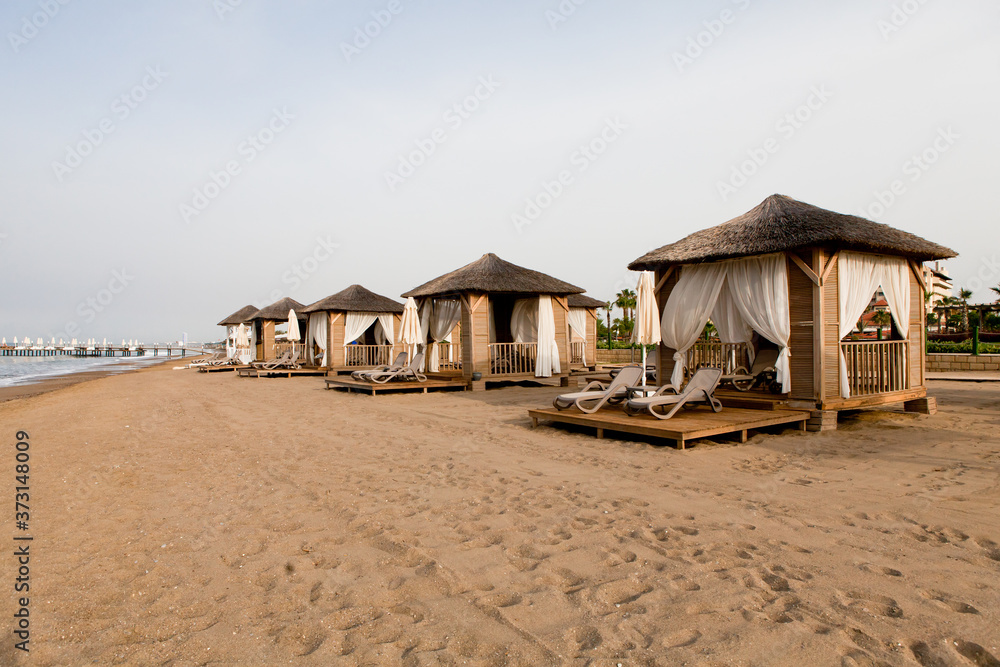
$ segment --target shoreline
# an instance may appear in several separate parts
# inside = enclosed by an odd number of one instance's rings
[[[106,368],[58,374],[42,378],[23,384],[0,387],[0,404],[15,400],[24,399],[48,393],[79,384],[112,376],[140,372],[149,368],[159,367],[163,362],[176,360],[172,357],[166,357],[159,361],[153,361],[124,367],[120,366],[110,366]],[[188,363],[201,357],[192,357]]]

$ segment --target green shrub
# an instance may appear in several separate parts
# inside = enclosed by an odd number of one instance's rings
[[[971,354],[972,350],[972,340],[966,340],[961,342],[939,341],[928,341],[926,349],[927,353],[960,353]],[[979,350],[979,354],[1000,354],[1000,344],[980,343]]]

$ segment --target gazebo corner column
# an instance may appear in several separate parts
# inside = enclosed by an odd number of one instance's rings
[[[262,353],[264,362],[276,359],[275,344],[275,321],[266,320],[262,322]]]
[[[461,295],[462,309],[461,323],[462,331],[462,378],[466,380],[473,391],[485,390],[485,379],[473,381],[473,373],[478,372],[484,377],[489,374],[489,300],[486,294],[469,292]]]
[[[661,322],[664,309],[674,286],[678,279],[678,266],[674,265],[660,267],[655,270],[655,290],[658,312]],[[677,351],[661,342],[657,350],[657,385],[669,384],[675,363],[673,356]]]
[[[568,298],[564,296],[552,296],[553,306],[553,313],[555,328],[555,341],[559,351],[561,372],[556,376],[560,378],[560,385],[568,388],[570,376],[571,349],[568,322],[569,309],[568,304]]]

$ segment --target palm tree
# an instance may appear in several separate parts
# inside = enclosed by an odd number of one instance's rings
[[[963,310],[962,323],[964,331],[969,331],[969,315],[968,300],[973,296],[973,292],[965,288],[961,288],[959,294],[959,300],[961,303]]]
[[[625,320],[631,320],[636,304],[636,293],[632,290],[626,288],[620,291],[616,296],[615,305],[622,309]]]
[[[611,302],[605,302],[605,305],[601,308],[605,313],[607,321],[607,331],[608,349],[611,350],[612,348],[612,325],[611,321],[612,309],[613,307]]]
[[[1000,303],[1000,284],[997,285],[997,286],[989,288],[996,293],[998,298],[996,300],[997,303]]]

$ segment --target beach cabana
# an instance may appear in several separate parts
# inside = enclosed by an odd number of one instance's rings
[[[306,338],[306,348],[311,362],[337,372],[361,370],[392,363],[404,305],[384,296],[374,293],[360,285],[353,285],[342,291],[320,300],[304,308],[301,312],[309,317]]]
[[[569,328],[570,344],[570,367],[596,369],[597,324],[598,318],[597,309],[605,307],[606,303],[583,294],[572,294],[567,297],[569,312],[567,322]]]
[[[830,411],[904,402],[908,410],[933,410],[933,402],[926,399],[924,363],[925,335],[925,307],[922,262],[956,256],[952,250],[901,230],[854,216],[832,212],[780,195],[773,195],[745,214],[652,251],[629,264],[630,270],[655,270],[657,302],[660,306],[662,339],[658,357],[660,383],[676,381],[698,366],[733,366],[747,364],[762,346],[778,350],[777,382],[781,400],[791,407]],[[886,341],[852,341],[850,335],[880,286],[886,296],[893,321],[891,334]],[[709,318],[720,335],[714,340],[699,339]]]
[[[286,297],[257,311],[250,318],[247,323],[252,323],[252,334],[251,339],[255,344],[255,361],[270,361],[276,359],[283,353],[286,346],[290,349],[291,344],[278,344],[275,330],[277,325],[287,323],[291,309],[300,314],[305,306],[294,299]],[[300,320],[300,328],[305,327],[305,322]]]
[[[240,324],[244,324],[250,321],[253,315],[258,312],[257,308],[251,305],[248,305],[235,312],[218,323],[218,326],[226,327],[226,338],[225,340],[227,357],[232,358],[236,351],[235,340],[236,330]],[[251,339],[251,349],[254,343]]]
[[[461,376],[471,382],[475,373],[481,381],[558,377],[567,380],[570,365],[569,296],[583,293],[583,289],[545,274],[509,263],[492,254],[487,254],[478,260],[417,287],[402,296],[415,298],[420,309],[422,334],[428,343],[438,343],[460,326]],[[484,388],[483,384],[473,384],[473,388]]]

